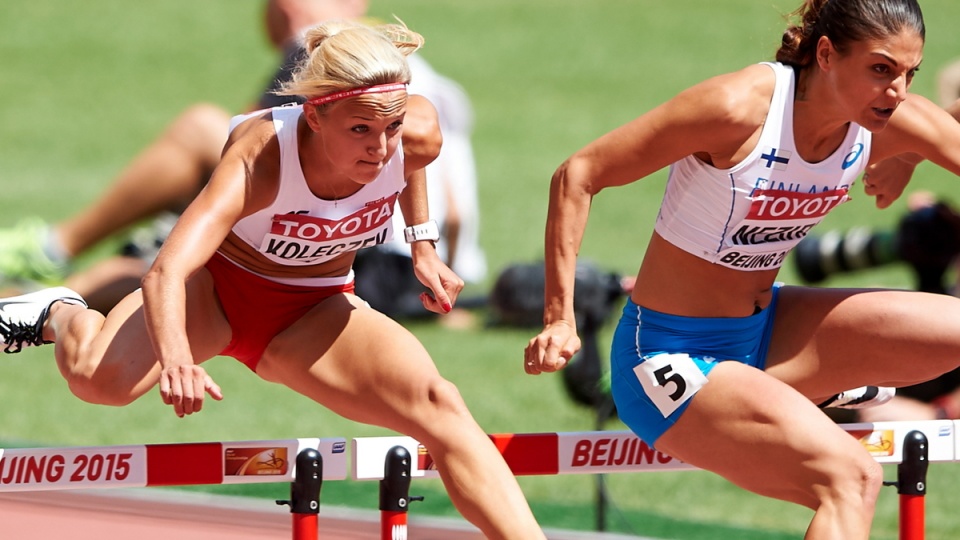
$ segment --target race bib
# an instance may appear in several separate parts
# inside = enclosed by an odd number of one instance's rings
[[[708,380],[688,354],[659,354],[647,358],[633,370],[646,393],[657,407],[665,419],[695,394]]]

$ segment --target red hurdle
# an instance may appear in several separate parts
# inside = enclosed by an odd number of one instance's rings
[[[277,500],[277,504],[290,505],[292,518],[292,534],[293,540],[318,540],[319,525],[318,521],[320,492],[322,484],[322,474],[323,466],[320,452],[310,447],[300,451],[296,459],[295,479],[291,484],[291,500]]]
[[[898,479],[896,483],[900,497],[899,536],[900,540],[925,540],[925,508],[926,478],[928,466],[928,441],[925,435],[920,431],[909,432],[904,439],[903,459],[898,466]]]

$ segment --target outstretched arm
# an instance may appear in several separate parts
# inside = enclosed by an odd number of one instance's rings
[[[253,136],[236,143],[229,141],[224,156],[207,185],[181,216],[142,282],[144,310],[148,330],[155,353],[161,367],[159,386],[162,402],[172,406],[179,417],[201,411],[206,393],[217,399],[222,399],[221,389],[195,360],[187,335],[186,307],[187,299],[186,281],[203,267],[223,241],[236,221],[253,211],[256,201],[272,199],[263,193],[255,193],[250,185],[264,186],[256,189],[271,189],[269,182],[250,182],[252,175],[258,174],[258,167],[249,156],[255,156],[260,151],[247,146],[262,144],[263,137]],[[260,125],[263,129],[272,130],[269,119],[257,118],[235,130],[235,134],[253,125]],[[279,148],[274,152],[275,162],[279,163]],[[275,175],[264,174],[265,179]],[[264,158],[261,163],[272,161]]]
[[[745,156],[752,137],[761,127],[767,114],[775,80],[770,67],[755,65],[734,73],[713,78],[680,93],[675,98],[592,142],[564,162],[552,176],[545,240],[545,288],[544,329],[525,347],[524,368],[529,375],[556,371],[564,367],[581,346],[577,332],[573,304],[576,261],[587,223],[592,197],[605,188],[629,184],[691,154],[718,167],[728,167]]]

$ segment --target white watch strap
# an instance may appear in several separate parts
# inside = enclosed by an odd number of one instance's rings
[[[408,243],[427,240],[437,242],[440,238],[440,233],[438,224],[435,220],[431,220],[424,223],[404,228],[404,240]]]

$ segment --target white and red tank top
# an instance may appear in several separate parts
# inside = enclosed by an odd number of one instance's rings
[[[387,242],[393,238],[392,217],[397,208],[396,201],[405,184],[403,151],[399,146],[376,179],[350,196],[335,201],[318,198],[310,191],[302,171],[298,152],[297,129],[298,120],[302,113],[302,105],[272,108],[273,122],[280,148],[281,163],[279,188],[276,198],[270,205],[238,221],[232,229],[236,236],[270,261],[285,266],[303,266],[323,263],[347,252]]]

